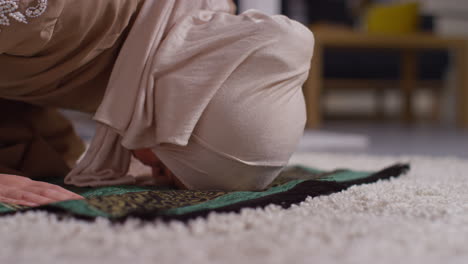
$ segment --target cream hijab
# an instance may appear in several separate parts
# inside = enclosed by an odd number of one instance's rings
[[[226,80],[248,55],[258,48],[248,44],[248,38],[256,36],[249,22],[237,19],[232,15],[235,7],[231,0],[146,0],[122,48],[113,70],[103,101],[94,117],[98,124],[97,130],[89,149],[83,158],[65,179],[65,183],[80,186],[96,186],[120,184],[136,184],[136,178],[127,174],[132,154],[131,149],[153,148],[160,144],[168,143],[183,146],[187,145],[193,131],[205,108]],[[225,25],[234,23],[235,31],[225,32]],[[223,59],[230,54],[236,55],[228,60]]]
[[[284,86],[284,82],[275,82],[276,78],[295,78],[294,83],[300,88],[306,77],[310,63],[312,39],[311,33],[303,26],[283,18],[276,20],[256,11],[250,11],[238,16],[233,15],[234,6],[230,0],[146,0],[124,44],[114,68],[103,100],[95,116],[95,120],[99,123],[97,132],[86,155],[65,179],[65,183],[81,186],[96,186],[120,184],[136,184],[136,178],[127,174],[131,158],[131,149],[158,149],[163,143],[186,147],[204,111],[229,78],[237,87],[251,87],[254,83],[260,86],[270,83],[269,90],[276,91]],[[246,73],[231,80],[237,70],[248,64],[259,51],[268,58],[268,54],[277,59],[278,71],[284,70],[279,77],[264,77]],[[286,40],[277,35],[286,32],[273,29],[283,22],[282,28],[305,37],[298,40]],[[287,41],[305,42],[295,44],[299,46],[304,45],[304,55],[300,53],[300,58],[294,56],[298,52],[290,51],[288,45],[283,45]],[[302,111],[303,100],[301,96],[298,108]],[[270,65],[258,65],[258,67],[267,67]],[[290,119],[289,115],[280,118]],[[270,23],[262,23],[268,19]]]

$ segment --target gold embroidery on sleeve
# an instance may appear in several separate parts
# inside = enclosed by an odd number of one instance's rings
[[[19,0],[0,0],[0,25],[7,26],[11,25],[11,18],[21,23],[28,24],[28,17],[31,18],[39,17],[41,15],[45,12],[47,8],[48,0],[37,0],[37,6],[28,7],[24,13],[24,14],[18,10],[19,8]]]

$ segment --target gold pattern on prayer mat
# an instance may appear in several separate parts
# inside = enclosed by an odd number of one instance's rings
[[[94,197],[87,200],[88,204],[102,211],[115,216],[127,215],[132,212],[139,211],[145,211],[164,210],[194,205],[209,201],[230,193],[231,192],[213,191],[174,190],[158,190],[154,191],[149,191],[132,193],[128,193],[124,195],[115,195]],[[301,168],[293,167],[284,171],[267,189],[280,186],[293,180],[302,179],[319,179],[327,174],[316,174]]]
[[[127,215],[132,212],[139,211],[146,211],[163,210],[188,206],[206,202],[227,194],[227,192],[207,191],[170,190],[162,190],[160,191],[149,191],[134,193],[130,193],[123,195],[114,195],[102,197],[98,197],[90,198],[87,202],[94,207],[102,211],[115,216],[120,216]]]

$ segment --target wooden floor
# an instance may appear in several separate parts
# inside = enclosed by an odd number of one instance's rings
[[[381,123],[366,121],[325,121],[323,129],[319,130],[320,134],[327,132],[337,134],[337,142],[340,138],[339,135],[344,135],[343,139],[348,135],[348,140],[343,142],[350,142],[341,148],[335,144],[330,144],[329,148],[324,144],[320,145],[320,148],[314,149],[314,144],[306,144],[310,141],[317,141],[316,137],[317,131],[307,131],[303,140],[300,151],[309,151],[357,153],[376,155],[414,155],[435,156],[439,157],[448,156],[453,156],[463,158],[468,158],[468,130],[462,130],[454,128],[454,126],[446,126],[423,124],[407,126],[394,122]]]

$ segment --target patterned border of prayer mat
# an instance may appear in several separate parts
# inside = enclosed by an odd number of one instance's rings
[[[366,184],[401,176],[409,170],[410,166],[406,164],[398,164],[377,172],[362,172],[347,170],[337,170],[330,172],[326,172],[310,168],[296,166],[287,168],[268,189],[262,192],[232,192],[210,191],[197,191],[177,190],[164,188],[129,186],[120,186],[97,188],[85,188],[67,187],[67,188],[84,196],[87,200],[61,202],[35,208],[31,208],[0,203],[0,216],[31,210],[41,210],[88,220],[93,220],[97,217],[104,217],[116,222],[124,221],[129,218],[137,218],[145,220],[153,220],[157,219],[165,221],[178,220],[183,222],[199,217],[204,217],[213,212],[238,212],[244,208],[252,208],[263,207],[273,204],[286,208],[303,201],[308,197],[315,197],[340,192],[354,185]],[[52,180],[51,183],[63,185],[58,180]]]

